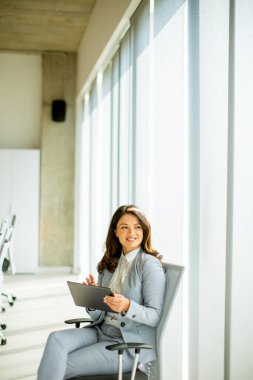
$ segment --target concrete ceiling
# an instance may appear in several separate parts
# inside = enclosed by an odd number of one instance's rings
[[[91,13],[96,0],[0,0],[0,50],[11,51],[49,51],[76,52],[88,22]]]

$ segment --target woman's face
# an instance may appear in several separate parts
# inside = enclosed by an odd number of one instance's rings
[[[124,254],[126,254],[131,251],[137,248],[141,245],[143,238],[143,230],[139,220],[135,215],[131,214],[124,214],[119,220],[116,227],[115,231],[115,235],[118,237],[121,244],[122,245]]]

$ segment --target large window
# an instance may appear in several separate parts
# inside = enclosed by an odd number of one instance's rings
[[[186,174],[185,157],[185,104],[187,95],[186,76],[187,59],[186,6],[184,1],[159,0],[154,2],[142,1],[130,19],[129,27],[121,38],[118,48],[109,61],[101,70],[84,96],[84,117],[82,125],[82,138],[83,162],[81,175],[82,179],[82,219],[82,225],[79,229],[80,246],[85,254],[80,255],[80,268],[87,273],[87,264],[92,272],[96,272],[96,263],[101,259],[109,221],[112,214],[119,205],[133,203],[142,208],[151,221],[153,229],[153,246],[162,253],[166,261],[182,264],[184,260],[184,243],[185,236],[184,215],[186,208],[184,192]],[[171,343],[167,345],[167,352],[174,360],[168,364],[167,371],[174,380],[181,379],[182,357],[182,302],[176,306],[177,321],[167,331]]]
[[[253,4],[251,0],[142,0],[130,19],[129,26],[108,60],[83,96],[83,115],[77,137],[77,149],[80,160],[78,180],[78,232],[76,242],[78,265],[85,271],[95,271],[95,265],[101,256],[110,216],[119,204],[134,202],[145,211],[151,221],[154,247],[163,254],[165,261],[186,265],[183,296],[179,294],[166,330],[163,362],[164,366],[162,379],[195,380],[252,379],[252,309],[248,302],[252,297],[251,277],[253,236],[252,232],[252,112],[250,92],[252,83],[252,24]]]

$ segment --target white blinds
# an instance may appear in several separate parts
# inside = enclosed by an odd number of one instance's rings
[[[86,214],[90,216],[83,228],[90,232],[86,234],[87,253],[92,251],[92,261],[94,266],[102,254],[101,250],[106,236],[106,224],[114,210],[121,204],[136,203],[149,215],[153,222],[156,247],[163,252],[173,252],[171,259],[177,261],[182,255],[182,228],[184,173],[184,142],[185,62],[185,9],[182,2],[155,1],[154,13],[150,13],[149,1],[142,1],[131,19],[131,25],[121,41],[119,48],[108,66],[93,85],[89,93],[89,101],[84,102],[84,135],[83,148],[85,152],[83,156],[84,162],[82,174],[84,186],[83,192]],[[163,225],[161,229],[161,221],[167,221]]]
[[[237,338],[243,324],[249,336],[251,331],[249,321],[252,314],[248,307],[245,320],[243,314],[249,287],[245,285],[249,278],[244,267],[250,260],[250,239],[251,215],[245,212],[245,203],[250,210],[252,187],[250,160],[252,135],[250,127],[252,116],[249,93],[252,63],[252,1],[166,0],[143,0],[132,17],[131,24],[110,64],[103,73],[102,95],[99,95],[95,81],[89,93],[90,100],[84,104],[84,124],[78,142],[78,157],[81,161],[78,178],[79,210],[77,247],[79,262],[85,273],[90,270],[95,271],[95,263],[100,259],[110,216],[119,204],[134,202],[143,209],[151,221],[154,247],[162,253],[167,261],[186,264],[187,270],[184,276],[185,283],[189,283],[189,319],[187,311],[187,302],[184,303],[185,326],[184,335],[184,367],[182,363],[182,311],[178,303],[168,326],[163,361],[164,367],[162,379],[188,380],[187,355],[189,351],[189,379],[200,377],[222,379],[226,375],[251,374],[250,347],[242,334]],[[189,346],[187,340],[187,323],[189,323]],[[188,102],[188,69],[190,98]],[[190,59],[188,63],[188,38]],[[231,264],[235,270],[231,276]],[[238,355],[238,346],[242,355]]]

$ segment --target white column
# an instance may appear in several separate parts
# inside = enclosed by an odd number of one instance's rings
[[[224,352],[225,298],[226,268],[227,178],[228,126],[228,84],[229,62],[229,0],[201,0],[199,11],[199,58],[200,66],[199,70],[200,80],[200,136],[199,145],[200,149],[199,156],[200,162],[199,175],[199,291],[198,318],[199,322],[198,331],[198,364],[197,379],[202,380],[224,380]]]
[[[253,2],[249,0],[235,1],[235,65],[234,76],[235,80],[234,89],[234,170],[233,181],[234,185],[233,192],[233,228],[232,251],[231,296],[231,303],[230,348],[230,353],[228,373],[230,380],[251,380],[253,375],[253,323],[253,289],[252,280],[253,256],[252,252],[253,242],[252,223],[253,207],[253,172],[252,168],[253,160],[253,113],[252,100],[253,78],[252,72],[253,64]]]

